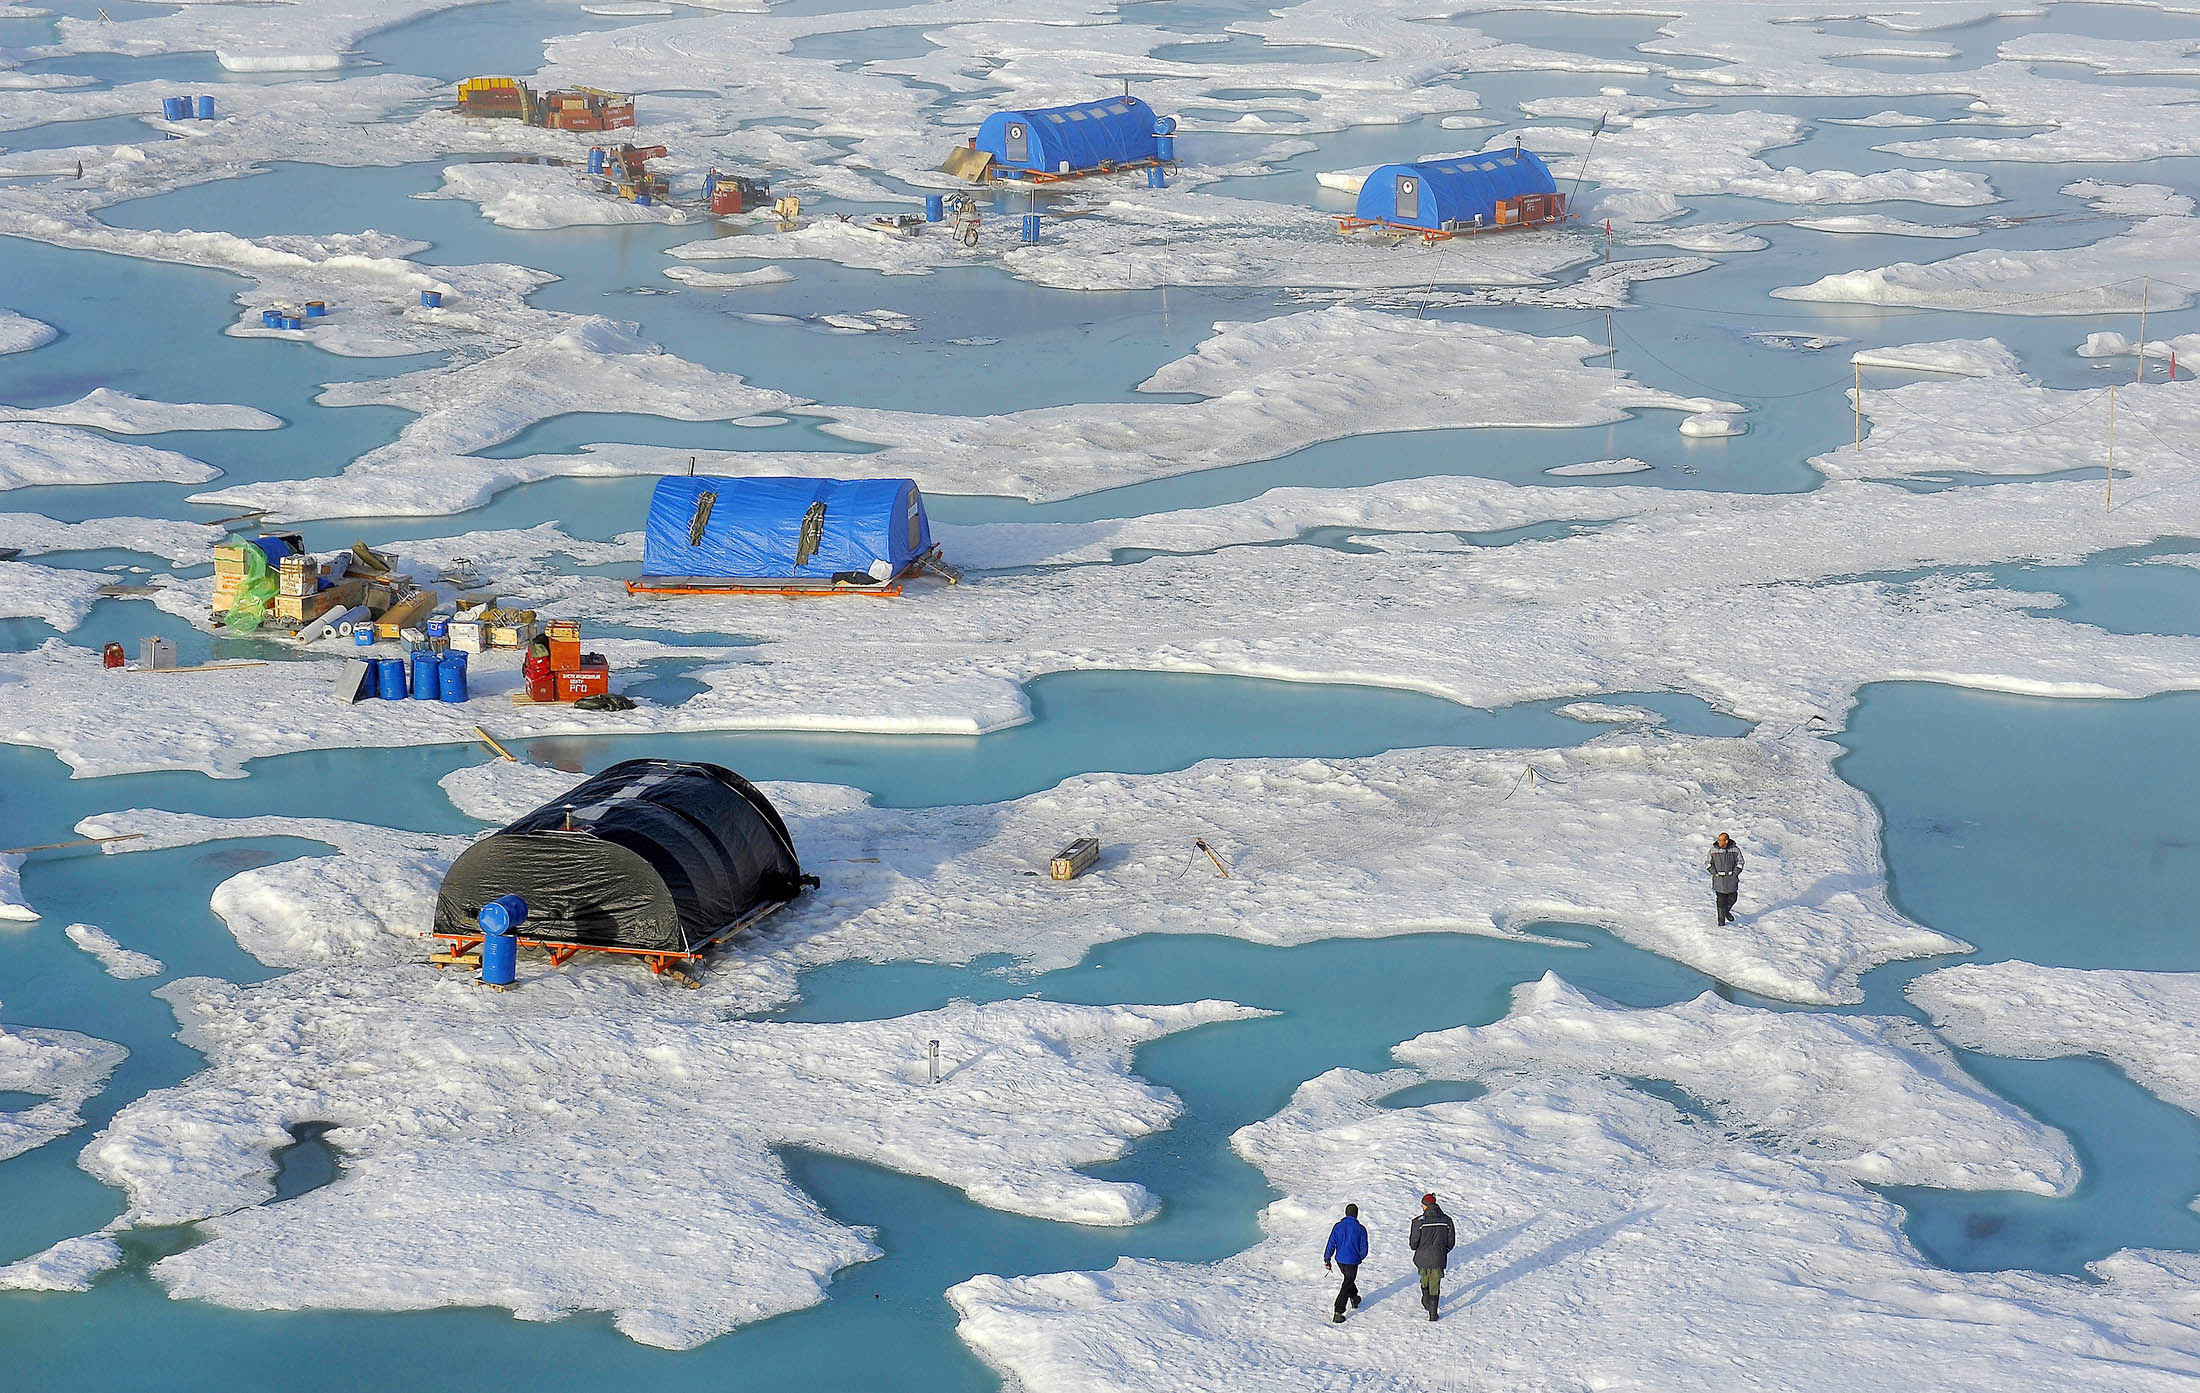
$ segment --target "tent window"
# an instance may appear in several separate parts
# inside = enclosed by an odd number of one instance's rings
[[[1120,99],[1110,107],[1116,114],[1127,114],[1133,109],[1127,99]]]
[[[1066,119],[1061,113],[1046,113],[1049,120],[1057,124],[1066,124]]]
[[[794,564],[799,567],[807,563],[816,552],[821,544],[827,505],[821,500],[812,503],[806,511],[800,530]]]
[[[717,496],[715,492],[706,490],[698,494],[688,531],[688,543],[690,547],[698,546],[702,539]]]
[[[1075,121],[1082,121],[1087,119],[1087,113],[1082,110],[1073,110],[1068,113],[1068,119]]]
[[[912,492],[906,516],[907,520],[907,544],[912,553],[919,546],[921,537],[920,523],[921,519],[920,506],[916,495]]]

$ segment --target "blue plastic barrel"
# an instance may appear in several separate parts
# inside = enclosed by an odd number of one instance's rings
[[[598,147],[589,151],[587,167],[589,173],[599,175],[604,172],[606,159],[605,152],[602,148]]]
[[[295,316],[283,316],[280,322],[280,327],[287,330],[298,330],[303,328],[303,319]]]
[[[938,194],[925,195],[924,206],[924,217],[927,222],[936,223],[944,220],[944,197]]]
[[[308,300],[304,306],[304,318],[311,319],[325,317],[327,313],[327,308],[324,301],[316,300]]]
[[[165,97],[160,100],[163,119],[174,121],[185,119],[182,99],[173,97]]]
[[[1027,244],[1034,244],[1040,241],[1040,214],[1028,213],[1022,216],[1021,241]]]
[[[422,290],[420,294],[420,302],[423,307],[437,308],[441,306],[442,296],[440,291],[430,290]]]
[[[477,917],[477,922],[485,934],[506,935],[515,933],[528,917],[528,908],[523,898],[514,894],[506,894],[483,906]]]
[[[1166,172],[1161,165],[1148,166],[1147,181],[1149,188],[1159,189],[1167,187]]]
[[[484,915],[484,932],[480,950],[480,980],[485,984],[497,986],[510,986],[516,981],[516,963],[517,941],[514,933],[491,931],[486,928],[486,909]]]
[[[263,309],[261,319],[264,328],[279,328],[282,316],[279,310],[273,309]]]
[[[1173,135],[1156,135],[1155,144],[1155,155],[1158,160],[1165,161],[1171,161],[1175,159]]]
[[[377,695],[383,700],[404,700],[407,695],[406,664],[403,658],[388,657],[375,660],[377,679]]]
[[[211,120],[215,118],[215,101],[211,95],[199,95],[196,100],[196,118],[202,120]]]
[[[438,670],[438,688],[440,699],[444,703],[462,704],[468,700],[468,684],[467,680],[468,658],[465,652],[452,652],[444,655],[440,662]]]
[[[424,648],[413,652],[411,656],[411,695],[414,700],[433,701],[437,699],[439,687],[438,663],[437,656],[432,652]]]
[[[1158,116],[1155,121],[1153,130],[1156,136],[1170,136],[1175,133],[1177,126],[1175,118],[1171,116]]]

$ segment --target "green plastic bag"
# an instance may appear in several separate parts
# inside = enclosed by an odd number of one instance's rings
[[[228,630],[238,633],[251,633],[261,627],[267,616],[268,605],[278,591],[275,582],[263,574],[260,578],[248,581],[232,604],[225,617],[224,625]]]

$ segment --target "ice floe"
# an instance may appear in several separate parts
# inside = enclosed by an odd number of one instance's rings
[[[685,223],[690,216],[678,208],[663,204],[644,205],[611,197],[583,185],[575,168],[527,163],[476,162],[444,168],[442,186],[435,196],[472,202],[480,206],[483,216],[500,226],[528,230],[544,230],[578,226]]]
[[[30,921],[40,917],[24,898],[21,884],[20,871],[25,858],[22,854],[0,854],[0,921]]]
[[[965,1342],[1029,1393],[1104,1387],[1116,1393],[1229,1393],[1253,1387],[1345,1386],[1432,1393],[1454,1386],[1460,1368],[1496,1387],[1650,1386],[1676,1393],[1721,1393],[1740,1383],[1895,1393],[1925,1381],[1938,1388],[2183,1389],[2200,1373],[2200,1349],[2185,1314],[2198,1261],[2176,1254],[2122,1253],[2093,1265],[2096,1284],[2024,1273],[1956,1273],[1927,1264],[1905,1239],[1896,1207],[1825,1167],[1766,1150],[1633,1087],[1589,1078],[1508,1082],[1476,1100],[1388,1110],[1377,1101],[1420,1076],[1336,1070],[1302,1085],[1283,1113],[1239,1131],[1232,1143],[1283,1196],[1262,1211],[1263,1243],[1212,1265],[1123,1259],[1106,1271],[971,1279],[950,1290]],[[1404,1231],[1424,1189],[1437,1194],[1460,1231],[1444,1287],[1450,1318],[1430,1325],[1415,1301]],[[1323,1235],[1345,1202],[1358,1202],[1375,1244],[1359,1275],[1367,1303],[1338,1330],[1326,1309],[1336,1281],[1319,1264]]]
[[[1943,169],[1890,169],[1869,174],[1795,167],[1775,168],[1757,157],[1767,150],[1798,142],[1808,125],[1796,115],[1761,111],[1646,116],[1601,133],[1591,154],[1589,173],[1599,183],[1660,191],[1682,197],[1725,193],[1791,204],[1909,202],[1965,207],[1995,202],[1991,184],[1974,172]],[[1567,127],[1534,127],[1524,137],[1536,149],[1588,150],[1591,133]]]
[[[120,979],[135,979],[156,975],[164,970],[164,964],[152,956],[126,948],[110,934],[94,925],[75,923],[67,926],[65,933],[69,940],[97,960],[108,975]]]
[[[1511,1013],[1497,1023],[1425,1034],[1396,1047],[1395,1057],[1433,1077],[1451,1079],[1582,1073],[1669,1081],[1733,1128],[1825,1168],[1873,1184],[2067,1194],[2077,1185],[2078,1161],[2068,1141],[1972,1080],[1927,1028],[1905,1018],[1774,1011],[1736,1005],[1710,993],[1671,1007],[1627,1011],[1550,975],[1515,988]]]
[[[1226,1003],[1096,1007],[1020,1001],[844,1025],[747,1022],[667,1008],[663,987],[597,991],[567,975],[529,975],[517,991],[500,994],[420,967],[297,973],[251,988],[196,977],[163,989],[209,1069],[127,1105],[84,1151],[82,1165],[130,1195],[124,1224],[199,1222],[209,1241],[157,1263],[153,1272],[176,1296],[253,1309],[418,1309],[496,1304],[532,1320],[603,1309],[638,1342],[687,1349],[742,1324],[819,1302],[834,1271],[879,1253],[863,1233],[837,1225],[789,1180],[775,1150],[792,1146],[827,1151],[938,1180],[991,1207],[1069,1222],[1128,1225],[1152,1214],[1156,1201],[1141,1187],[1078,1174],[1175,1119],[1178,1102],[1130,1073],[1131,1051],[1159,1035],[1258,1013]],[[342,1166],[335,1182],[271,1207],[272,1153],[305,1121],[323,1122]],[[927,1041],[939,1041],[940,1081],[928,1082]],[[464,1205],[422,1204],[423,1195],[461,1193]]]
[[[80,1107],[100,1090],[128,1052],[122,1046],[70,1031],[9,1027],[0,1029],[0,1090],[38,1095],[45,1100],[22,1109],[0,1110],[0,1161],[14,1157],[61,1136],[81,1124]]]
[[[23,561],[0,561],[0,619],[35,618],[62,632],[72,631],[83,621],[110,578],[97,572],[45,566]]]
[[[129,517],[99,517],[69,524],[31,513],[0,513],[0,547],[15,547],[27,555],[110,549],[121,549],[162,557],[179,567],[204,564],[210,548],[219,541],[224,531],[215,525],[168,519]]]
[[[0,354],[18,353],[34,349],[58,337],[58,331],[49,324],[0,308]]]
[[[1928,974],[1911,983],[1908,992],[1944,1033],[1966,1047],[1988,1053],[2026,1058],[2090,1055],[2106,1058],[2142,1086],[2173,1105],[2200,1115],[2200,974],[2048,967],[2017,961],[1956,966]]]
[[[1996,339],[1986,338],[1886,346],[1856,351],[1850,360],[1860,367],[1970,377],[2014,376],[2021,370],[2017,357]]]
[[[1982,249],[1932,263],[1903,262],[1874,269],[1828,274],[1807,285],[1775,288],[1773,296],[1791,300],[1874,304],[2026,315],[2064,315],[2139,310],[2143,303],[2160,310],[2184,308],[2193,298],[2178,277],[2189,277],[2200,252],[2200,218],[2165,214],[2145,218],[2126,231],[2083,247],[2039,250]]]
[[[0,424],[0,489],[48,485],[75,485],[150,482],[200,483],[217,477],[221,471],[187,455],[155,447],[111,440],[90,430],[23,423]]]
[[[84,427],[121,434],[148,434],[178,431],[261,430],[279,428],[282,419],[250,406],[149,401],[137,396],[102,387],[71,403],[42,408],[0,407],[0,422],[38,422],[54,425]]]

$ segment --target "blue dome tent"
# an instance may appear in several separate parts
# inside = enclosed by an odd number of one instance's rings
[[[1172,161],[1174,118],[1158,117],[1145,101],[1126,95],[1101,100],[1041,109],[1001,111],[986,117],[970,147],[979,172],[965,177],[1001,176],[1045,181]],[[955,158],[951,155],[948,172],[962,173]]]
[[[1398,163],[1379,166],[1362,182],[1354,217],[1342,220],[1345,229],[1374,226],[1421,230],[1427,240],[1458,232],[1561,221],[1566,217],[1564,195],[1558,194],[1549,168],[1536,154],[1517,148],[1409,164]]]
[[[627,585],[630,593],[805,593],[838,592],[898,595],[902,580],[928,566],[949,572],[938,560],[920,493],[913,480],[680,476],[660,479],[653,492],[645,533],[643,576]]]

